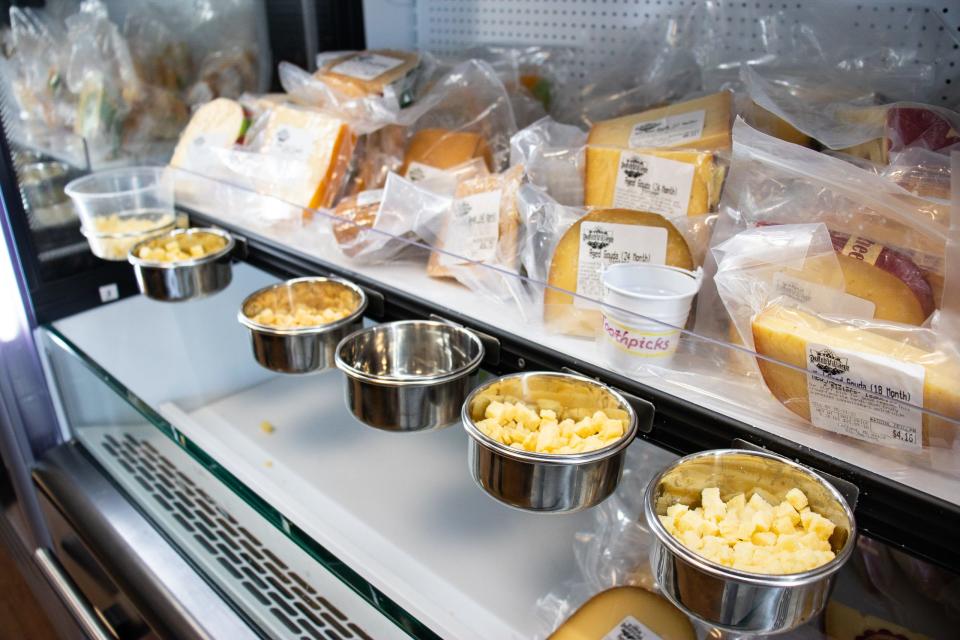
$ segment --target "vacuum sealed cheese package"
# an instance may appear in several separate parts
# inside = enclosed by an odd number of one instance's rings
[[[943,208],[911,194],[875,172],[765,135],[740,122],[735,126],[733,162],[706,270],[714,276],[699,305],[696,331],[753,348],[764,390],[810,425],[894,457],[926,455],[926,461],[952,473],[960,473],[959,465],[946,463],[937,452],[954,448],[960,417],[960,394],[955,390],[960,371],[956,337],[938,329],[947,311],[942,302],[955,296],[958,283],[947,266],[950,223]]]

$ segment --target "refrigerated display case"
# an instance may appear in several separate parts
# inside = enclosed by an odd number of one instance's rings
[[[518,638],[547,636],[588,598],[619,584],[656,588],[647,556],[656,539],[643,516],[642,498],[654,476],[681,456],[714,449],[764,450],[798,462],[824,476],[852,508],[859,537],[824,610],[785,638],[951,637],[960,619],[960,557],[950,534],[960,528],[960,465],[954,445],[884,448],[818,429],[737,381],[736,366],[756,353],[685,327],[676,359],[690,370],[617,371],[593,340],[543,330],[540,300],[554,285],[477,261],[469,249],[389,231],[379,237],[404,256],[368,263],[338,250],[335,212],[277,197],[235,179],[170,168],[181,213],[195,226],[217,226],[235,239],[229,286],[201,299],[166,304],[141,295],[130,264],[94,258],[63,188],[69,180],[110,166],[145,164],[137,150],[102,161],[84,137],[52,131],[47,144],[20,133],[15,99],[8,86],[3,96],[2,184],[5,241],[0,280],[6,303],[0,313],[2,453],[14,499],[5,503],[4,536],[37,586],[51,585],[65,637]],[[344,396],[345,376],[335,367],[308,375],[277,374],[255,362],[248,329],[236,321],[247,295],[282,279],[334,275],[356,284],[367,299],[362,325],[427,319],[471,330],[483,345],[480,379],[538,370],[574,374],[602,383],[627,401],[638,425],[612,496],[592,508],[553,515],[511,508],[486,495],[474,466],[474,436],[458,425],[422,433],[389,433],[362,425]],[[567,82],[581,91],[623,58],[663,43],[641,41],[700,2],[503,2],[492,0],[394,2],[369,0],[346,9],[335,2],[264,3],[255,31],[275,63],[289,59],[309,70],[319,49],[422,49],[461,60],[468,48],[482,45],[551,46],[580,53],[561,58]],[[917,61],[945,107],[957,104],[960,12],[945,4],[910,5],[878,2],[823,8],[854,43],[895,31],[918,48]],[[723,21],[698,23],[722,68],[766,54],[777,30],[804,30],[811,9],[796,3],[702,3]],[[473,267],[471,288],[429,276],[423,265],[445,249],[449,264]],[[906,402],[901,409],[920,420],[957,428],[958,417]],[[699,636],[721,637],[725,632],[700,623]],[[706,362],[710,375],[687,375]]]

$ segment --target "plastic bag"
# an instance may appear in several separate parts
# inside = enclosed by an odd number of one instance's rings
[[[441,94],[430,91],[436,64],[428,54],[387,50],[376,51],[323,53],[317,59],[318,72],[312,74],[288,62],[281,62],[279,66],[280,81],[284,89],[295,101],[312,106],[341,119],[349,121],[358,133],[367,134],[389,124],[407,125],[416,120]],[[353,65],[343,68],[344,63]]]
[[[960,360],[951,337],[928,328],[936,310],[957,284],[944,267],[949,220],[927,200],[916,198],[882,177],[834,158],[776,140],[739,122],[735,125],[733,163],[714,238],[714,250],[707,270],[715,274],[712,296],[708,287],[698,308],[697,332],[753,346],[761,356],[756,360],[767,387],[786,408],[823,429],[910,455],[920,453],[923,446],[945,449],[953,447],[960,405],[944,381],[960,374]],[[912,406],[921,406],[947,417],[921,413]],[[867,393],[878,389],[884,400]],[[883,418],[861,422],[875,413]],[[732,319],[734,333],[724,326]]]
[[[522,164],[527,167],[528,176],[531,182],[541,186],[560,204],[572,206],[582,206],[584,199],[583,177],[585,165],[585,147],[588,134],[578,127],[559,123],[550,118],[545,117],[516,133],[511,139],[511,165]]]

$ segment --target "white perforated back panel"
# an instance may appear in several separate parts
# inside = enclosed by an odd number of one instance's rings
[[[617,62],[649,32],[650,22],[661,23],[688,13],[704,0],[366,0],[364,5],[368,47],[405,46],[452,54],[477,44],[535,44],[577,47],[577,75],[583,80]],[[950,106],[960,103],[960,2],[949,0],[908,3],[888,1],[827,0],[798,2],[756,2],[709,0],[709,19],[695,26],[701,31],[700,43],[710,41],[714,56],[723,60],[748,59],[762,53],[771,31],[797,29],[815,13],[831,31],[826,41],[840,41],[847,45],[885,45],[897,48],[915,48],[918,61],[935,64],[939,101]]]

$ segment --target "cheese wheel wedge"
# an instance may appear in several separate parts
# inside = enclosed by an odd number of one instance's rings
[[[831,600],[827,605],[825,617],[826,637],[830,640],[931,640],[929,637],[913,631],[895,623],[857,610],[842,604],[835,600]]]
[[[606,638],[648,638],[651,634],[642,632],[644,627],[661,640],[695,640],[696,634],[690,619],[664,598],[639,587],[623,586],[606,590],[594,596],[584,604],[550,636],[550,640],[602,640]]]
[[[933,291],[921,270],[908,256],[866,238],[831,231],[831,238],[845,281],[845,289],[847,293],[873,302],[876,308],[873,318],[920,326],[935,309]]]
[[[732,92],[724,91],[714,94],[596,123],[591,128],[587,141],[588,145],[609,146],[624,148],[636,148],[665,147],[704,150],[719,150],[730,149],[732,145]],[[693,125],[676,127],[675,122],[687,115]],[[670,135],[671,124],[675,127],[672,131],[677,135]],[[666,130],[666,135],[656,132]],[[645,138],[644,130],[649,133]]]
[[[605,209],[591,212],[582,217],[564,233],[554,251],[548,277],[548,284],[561,290],[576,292],[580,265],[581,227],[584,222],[594,222],[662,228],[667,230],[666,264],[686,269],[694,269],[694,261],[689,247],[683,237],[673,224],[659,214],[623,209]],[[548,287],[544,293],[544,320],[550,330],[557,332],[583,336],[594,336],[600,321],[599,310],[577,308],[574,304],[574,296]]]
[[[615,207],[615,193],[622,155],[634,153],[675,162],[689,164],[694,166],[689,199],[686,213],[692,216],[705,214],[715,209],[719,201],[721,188],[725,171],[717,162],[712,153],[693,150],[671,149],[657,149],[627,150],[611,147],[588,146],[586,152],[586,161],[584,175],[584,205],[596,207]]]
[[[196,156],[199,152],[198,147],[228,149],[241,140],[249,123],[239,102],[224,98],[217,98],[200,107],[193,115],[181,135],[170,162],[171,166],[182,169],[189,169],[194,166],[199,169]],[[198,163],[202,165],[202,160]]]
[[[332,206],[357,138],[343,121],[314,110],[286,105],[278,105],[271,110],[262,135],[264,142],[260,151],[265,154],[277,156],[289,166],[289,178],[271,187],[271,194],[296,205],[311,208]]]
[[[406,177],[411,163],[418,163],[445,170],[455,167],[474,158],[483,158],[488,169],[492,169],[493,161],[491,150],[482,136],[475,133],[433,128],[418,131],[413,135],[404,154],[404,161],[399,173]]]
[[[752,320],[752,332],[757,353],[805,370],[807,366],[807,344],[812,343],[860,353],[877,355],[923,366],[925,372],[923,390],[923,407],[960,420],[960,363],[941,353],[934,353],[849,324],[829,323],[818,317],[797,309],[772,304]],[[807,374],[758,357],[757,362],[764,380],[771,393],[792,412],[808,420],[811,416],[809,401]],[[947,420],[925,413],[922,417],[924,445],[950,446],[956,434],[957,427]]]
[[[341,249],[347,256],[354,257],[371,243],[366,239],[357,240],[362,230],[372,228],[376,221],[382,198],[382,194],[368,191],[366,198],[364,192],[344,198],[338,203],[334,211],[337,220],[333,220],[332,229],[335,238]]]

